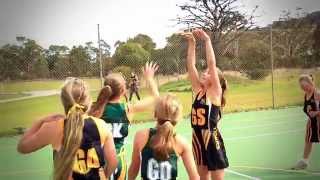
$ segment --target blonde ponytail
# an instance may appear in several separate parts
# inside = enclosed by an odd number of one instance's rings
[[[170,153],[174,151],[173,146],[173,142],[175,133],[174,132],[174,128],[170,121],[165,121],[163,124],[158,126],[156,134],[154,135],[151,141],[152,143],[152,145],[151,145],[156,159],[162,161],[169,159]]]
[[[151,146],[153,150],[155,158],[158,160],[163,161],[168,159],[170,155],[174,150],[174,135],[175,137],[174,127],[177,123],[181,115],[182,110],[182,106],[181,105],[177,100],[175,96],[171,95],[166,95],[166,96],[159,98],[156,104],[155,109],[155,118],[157,119],[158,123],[156,134],[152,137],[151,142]]]
[[[65,121],[64,125],[63,140],[61,149],[56,153],[54,161],[54,180],[64,180],[68,179],[72,170],[76,153],[80,146],[82,140],[84,123],[83,116],[88,108],[90,103],[87,88],[82,80],[74,78],[67,81],[63,87],[61,93],[61,100],[64,106],[67,115]]]

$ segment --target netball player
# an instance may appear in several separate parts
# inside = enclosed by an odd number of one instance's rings
[[[192,89],[196,96],[192,105],[191,120],[192,130],[193,128],[192,137],[192,141],[193,151],[197,166],[198,171],[201,179],[209,179],[220,180],[224,178],[224,170],[229,165],[222,137],[218,128],[218,123],[221,118],[221,108],[226,104],[224,95],[227,88],[226,80],[216,66],[216,61],[210,38],[202,29],[196,29],[191,32],[181,34],[184,36],[188,43],[187,65],[189,77],[191,81]],[[196,37],[204,42],[207,62],[207,68],[203,74],[200,77],[195,65],[195,55],[196,41],[194,37]]]
[[[114,145],[112,134],[104,121],[87,115],[86,112],[90,105],[90,101],[88,88],[82,80],[75,78],[68,78],[61,90],[61,99],[66,115],[51,115],[36,121],[32,126],[21,138],[17,148],[20,153],[30,153],[40,149],[48,145],[51,145],[54,151],[54,174],[53,176],[55,180],[90,180],[95,180],[104,179],[112,174],[117,165],[116,152]],[[101,167],[104,167],[104,173],[101,171]]]
[[[181,157],[184,163],[189,179],[195,180],[199,179],[192,153],[191,148],[188,144],[185,139],[175,133],[174,128],[180,119],[182,107],[175,97],[170,94],[160,98],[156,102],[154,115],[157,122],[156,127],[138,131],[135,136],[132,155],[132,161],[129,170],[129,180],[135,180],[141,165],[141,178],[144,180],[169,180],[178,178],[178,169],[177,162],[179,157]]]
[[[301,88],[304,92],[305,93],[304,98],[304,106],[303,110],[306,114],[308,116],[308,120],[306,129],[305,142],[303,158],[299,161],[297,163],[292,169],[298,170],[305,169],[308,167],[308,162],[310,154],[311,154],[313,143],[319,143],[320,141],[320,107],[319,103],[320,99],[320,93],[316,88],[312,75],[301,75],[299,79],[299,83]]]
[[[126,179],[127,173],[127,165],[125,159],[125,155],[124,146],[125,140],[128,135],[129,127],[135,113],[148,110],[153,105],[156,98],[159,94],[156,84],[153,78],[156,71],[157,71],[158,67],[156,64],[151,63],[147,63],[144,68],[143,71],[144,76],[148,83],[151,90],[152,96],[143,99],[133,104],[121,102],[121,98],[126,94],[126,82],[121,74],[112,74],[108,75],[105,79],[104,87],[99,94],[97,101],[96,101],[89,112],[98,117],[102,116],[101,117],[104,121],[112,126],[112,132],[117,153],[118,163],[117,168],[110,178],[111,180],[115,179],[120,180]]]

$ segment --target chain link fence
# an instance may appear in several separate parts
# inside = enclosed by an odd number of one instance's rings
[[[156,79],[162,92],[171,92],[177,94],[184,104],[187,115],[192,98],[191,89],[186,70],[186,53],[187,47],[186,42],[178,35],[174,34],[167,38],[167,45],[162,48],[156,49],[143,41],[135,39],[127,42],[121,42],[116,45],[114,54],[110,55],[110,46],[100,39],[100,49],[91,42],[69,48],[65,46],[51,46],[46,49],[40,46],[33,40],[22,37],[17,37],[17,44],[5,45],[0,48],[0,101],[5,102],[21,98],[26,98],[32,96],[38,96],[51,95],[57,92],[65,78],[69,76],[79,77],[85,79],[93,90],[100,90],[102,77],[112,72],[121,72],[129,82],[132,71],[140,77],[140,86],[144,96],[145,82],[141,76],[141,68],[146,61],[155,61],[160,67]],[[277,29],[268,28],[251,30],[244,32],[235,32],[229,36],[234,39],[231,44],[224,44],[219,47],[213,42],[218,66],[224,73],[229,83],[229,87],[227,95],[228,102],[225,111],[230,112],[253,110],[265,108],[276,108],[302,104],[303,98],[302,92],[299,88],[298,79],[299,75],[303,73],[313,74],[318,84],[320,75],[317,68],[320,64],[317,54],[313,48],[313,29],[301,30]],[[205,53],[204,45],[198,41],[197,46],[197,68],[201,71],[206,68]]]

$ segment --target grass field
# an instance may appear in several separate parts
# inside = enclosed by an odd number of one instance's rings
[[[6,94],[0,94],[0,100],[3,100],[17,98],[29,96],[27,94],[17,93],[8,93]]]
[[[0,93],[19,93],[29,91],[49,90],[61,89],[60,88],[62,84],[63,84],[64,80],[36,80],[32,81],[21,81],[5,83],[4,82],[0,82]],[[100,79],[95,78],[89,79],[91,78],[84,78],[84,79],[87,83],[91,89],[98,89],[101,87],[100,84]]]
[[[316,180],[320,179],[320,146],[315,146],[311,159],[309,169],[305,171],[294,171],[288,170],[300,157],[302,153],[306,121],[306,117],[302,112],[301,107],[294,107],[285,109],[235,113],[225,115],[221,123],[221,131],[223,135],[230,163],[230,167],[226,173],[226,180],[264,179],[277,180]],[[0,151],[0,179],[9,180],[41,180],[50,179],[52,168],[52,153],[49,147],[30,155],[18,155],[15,149],[18,137],[7,137],[0,139],[1,146]],[[132,125],[126,145],[127,157],[129,163],[130,161],[132,140],[134,133],[140,129],[152,127],[155,124],[151,123],[138,124]],[[177,125],[177,132],[190,140],[191,138],[191,128],[188,120],[185,120]],[[179,162],[179,179],[183,180],[187,179],[185,170],[180,160]]]

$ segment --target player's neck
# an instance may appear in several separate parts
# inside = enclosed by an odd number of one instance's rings
[[[120,99],[122,98],[119,97],[117,97],[109,101],[109,103],[120,103]]]
[[[309,99],[314,93],[315,91],[316,93],[316,88],[313,88],[311,91],[307,92],[306,93],[307,98]]]

